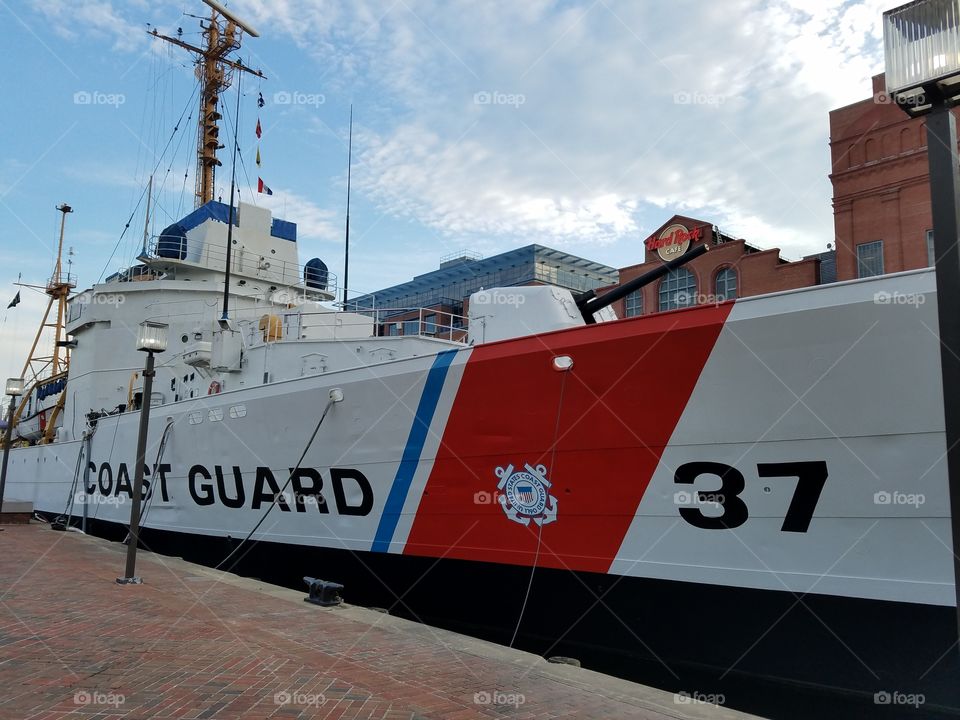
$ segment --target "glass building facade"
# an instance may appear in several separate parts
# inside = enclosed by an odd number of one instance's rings
[[[559,286],[578,293],[619,283],[618,269],[540,245],[530,245],[483,259],[467,255],[443,262],[439,269],[417,276],[411,281],[359,297],[351,302],[351,309],[403,309],[443,307],[454,313],[462,313],[463,303],[473,293],[481,289],[539,284]]]

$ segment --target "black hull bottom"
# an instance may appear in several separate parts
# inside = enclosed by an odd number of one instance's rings
[[[306,592],[303,575],[343,582],[348,603],[388,609],[393,614],[509,645],[526,597],[526,609],[513,646],[541,655],[577,657],[583,666],[674,692],[724,695],[727,706],[773,718],[832,717],[960,717],[960,654],[953,608],[787,593],[543,569],[536,569],[527,598],[531,569],[504,565],[344,551],[269,543],[247,544],[231,558],[232,572]],[[145,529],[143,547],[210,566],[218,565],[236,546],[236,541]],[[95,522],[89,531],[119,541],[126,533],[119,525]],[[887,693],[891,704],[876,704],[875,693]],[[919,709],[910,704],[919,694],[924,697]]]

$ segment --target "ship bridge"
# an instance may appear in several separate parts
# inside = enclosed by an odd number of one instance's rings
[[[232,245],[229,270],[240,287],[248,280],[265,281],[277,288],[295,288],[306,300],[333,300],[336,296],[336,278],[319,257],[300,265],[297,249],[297,227],[295,223],[272,217],[269,209],[241,202],[233,212]],[[149,280],[156,276],[174,279],[185,279],[210,273],[224,273],[227,266],[227,247],[230,216],[230,205],[211,200],[168,227],[148,242],[139,258],[145,267],[127,270],[128,277],[114,279]]]

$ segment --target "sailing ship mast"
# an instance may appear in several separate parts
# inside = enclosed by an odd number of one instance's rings
[[[197,74],[201,83],[200,112],[198,120],[197,159],[195,198],[195,209],[214,199],[216,168],[222,165],[216,153],[225,147],[219,139],[219,120],[223,117],[218,109],[221,94],[232,84],[233,71],[247,72],[260,78],[266,78],[259,70],[252,69],[241,62],[227,59],[227,55],[240,48],[243,31],[253,37],[259,37],[259,33],[248,24],[239,19],[215,0],[203,0],[211,9],[210,22],[203,27],[204,47],[198,47],[178,39],[161,34],[155,28],[150,34],[191,52],[196,56]]]

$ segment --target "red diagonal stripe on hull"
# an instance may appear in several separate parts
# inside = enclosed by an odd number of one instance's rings
[[[557,521],[543,525],[538,566],[606,572],[616,556],[645,491],[734,303],[719,306],[674,312],[478,346],[472,351],[405,549],[408,554],[528,565],[535,561],[540,527],[512,522],[493,499],[498,483],[496,467],[545,464],[552,494],[559,502]],[[552,357],[566,354],[574,359],[574,370],[565,374],[552,369]]]

